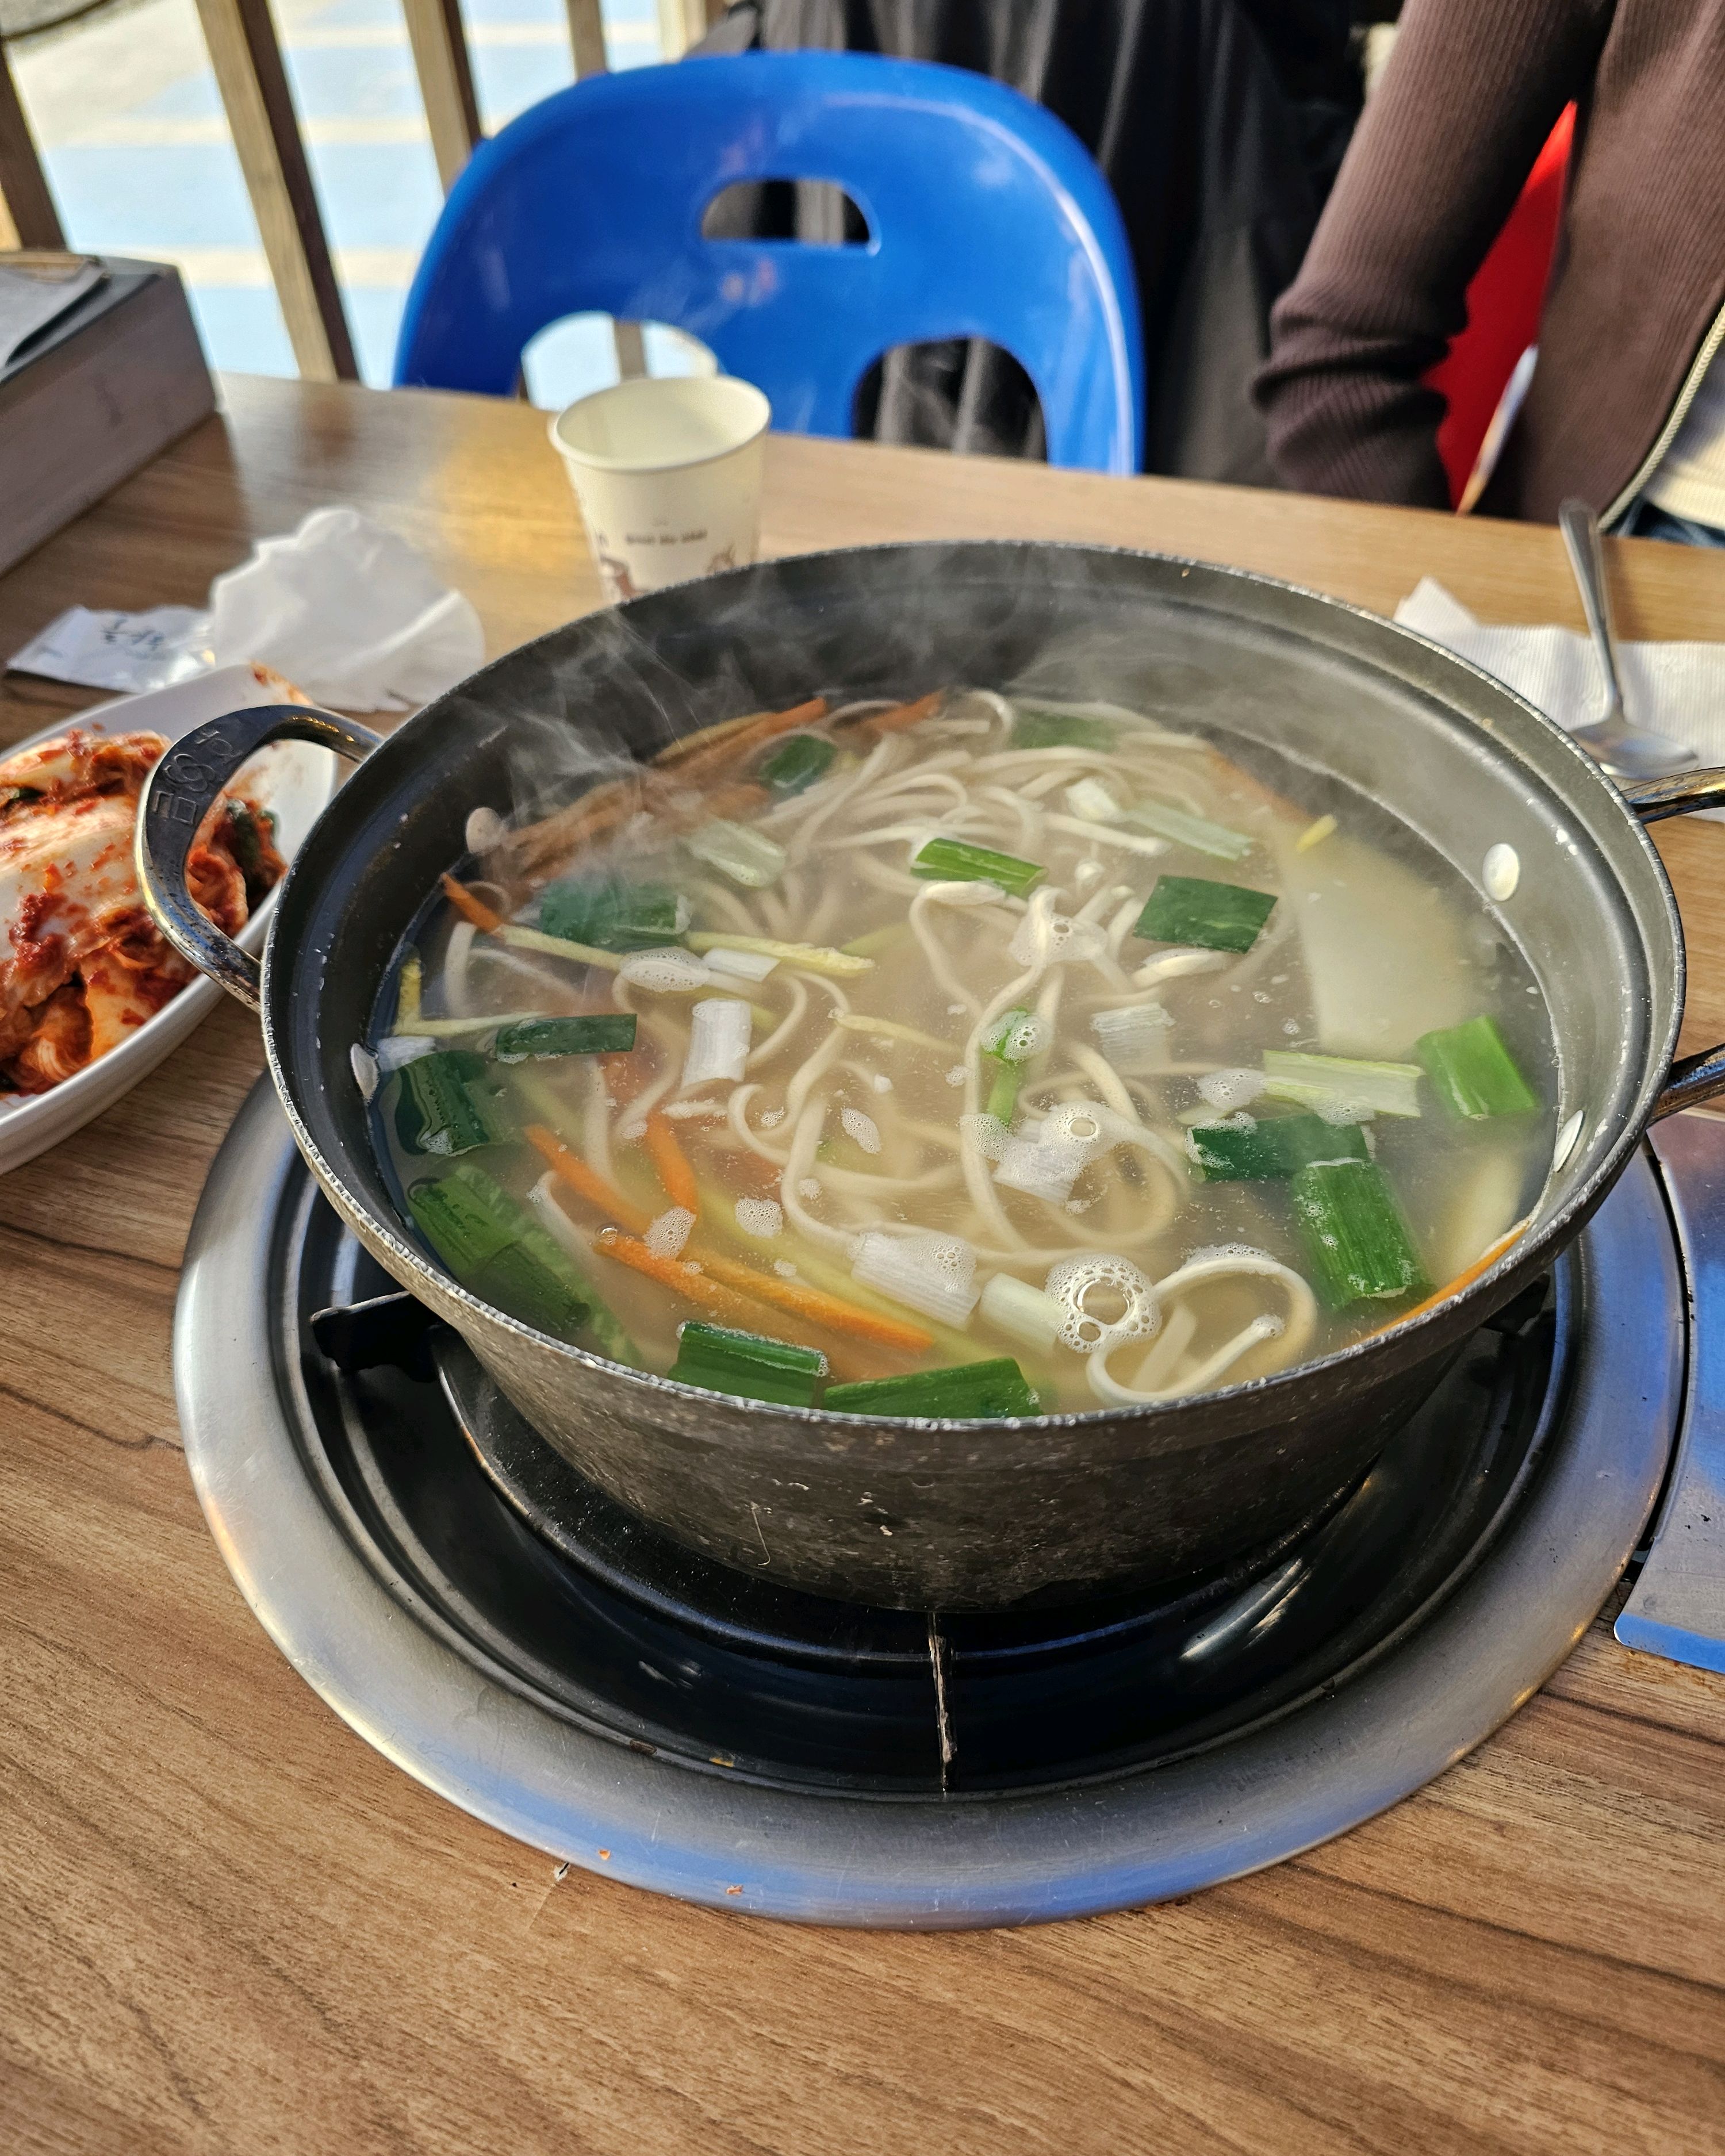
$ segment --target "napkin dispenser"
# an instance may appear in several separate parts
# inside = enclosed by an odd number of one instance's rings
[[[0,253],[0,572],[7,569],[214,410],[214,389],[179,276],[172,266],[121,259]]]

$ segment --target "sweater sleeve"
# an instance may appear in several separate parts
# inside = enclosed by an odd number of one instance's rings
[[[1421,381],[1466,322],[1466,292],[1564,105],[1586,95],[1611,10],[1611,0],[1408,0],[1395,48],[1353,139],[1299,275],[1273,311],[1271,352],[1254,393],[1267,416],[1271,458],[1283,483],[1307,491],[1445,509],[1450,500],[1435,440],[1444,400]]]

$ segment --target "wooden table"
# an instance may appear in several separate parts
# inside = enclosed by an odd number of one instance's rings
[[[203,1526],[179,1454],[167,1364],[177,1264],[208,1163],[260,1062],[254,1023],[231,1004],[119,1107],[0,1188],[0,2147],[63,2155],[588,2152],[991,2156],[1012,2148],[1088,2153],[1725,2150],[1725,1682],[1620,1650],[1602,1620],[1543,1692],[1477,1753],[1384,1819],[1260,1877],[1153,1910],[1021,1933],[916,1937],[799,1931],[690,1908],[569,1871],[454,1812],[366,1748],[293,1675],[248,1614]],[[232,379],[216,419],[0,583],[0,652],[64,608],[193,601],[250,542],[327,502],[353,501],[413,540],[479,604],[494,653],[598,602],[595,578],[538,415],[511,403]],[[1168,548],[1272,571],[1386,610],[1426,572],[1488,619],[1579,620],[1554,532],[1194,485],[1056,475],[1016,465],[782,439],[770,447],[765,539],[773,552],[903,536],[1062,536]],[[1640,636],[1725,635],[1725,560],[1635,542],[1612,550],[1626,630]],[[1691,938],[1691,1045],[1725,1035],[1725,832],[1661,826]],[[0,744],[90,699],[14,677],[0,687]]]

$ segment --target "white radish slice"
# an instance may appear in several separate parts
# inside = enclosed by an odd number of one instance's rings
[[[748,1004],[729,997],[706,998],[693,1005],[690,1037],[682,1076],[682,1089],[686,1091],[716,1080],[739,1081],[743,1077],[750,1045],[752,1014]]]

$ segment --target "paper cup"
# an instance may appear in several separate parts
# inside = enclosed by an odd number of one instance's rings
[[[638,377],[583,398],[555,417],[549,429],[578,497],[607,597],[615,601],[754,561],[757,548],[763,440],[771,415],[768,400],[756,387],[733,377]]]

